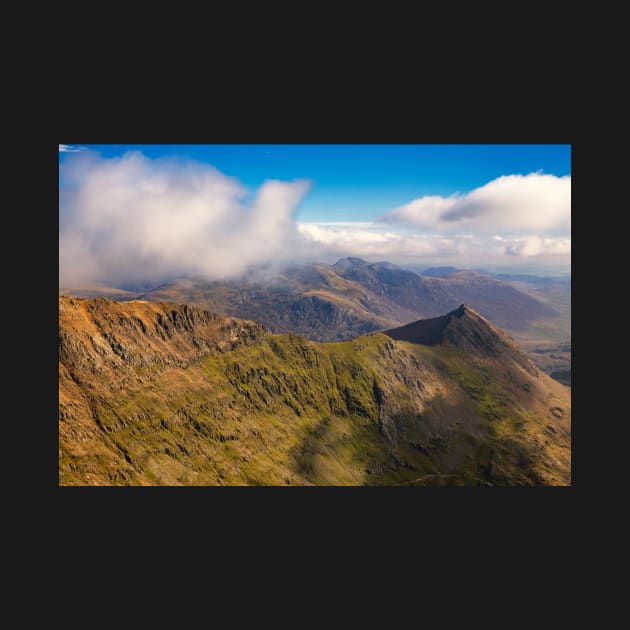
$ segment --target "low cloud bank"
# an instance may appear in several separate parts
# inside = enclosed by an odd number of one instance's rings
[[[91,151],[60,144],[60,151],[68,154],[60,165],[60,287],[117,286],[126,287],[160,283],[179,277],[199,277],[211,280],[224,280],[262,269],[271,274],[289,263],[311,260],[331,262],[344,255],[403,263],[445,263],[458,265],[537,264],[570,264],[571,241],[570,236],[571,203],[570,178],[537,173],[501,177],[466,194],[447,197],[426,196],[389,211],[369,222],[296,222],[297,208],[312,184],[304,179],[290,182],[268,180],[252,194],[236,179],[226,176],[207,164],[176,158],[149,159],[140,152],[129,152],[119,157],[106,159]]]

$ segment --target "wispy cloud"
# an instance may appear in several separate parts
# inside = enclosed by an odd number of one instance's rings
[[[88,149],[85,147],[76,147],[71,145],[63,144],[59,144],[59,152],[68,153],[70,153],[86,151]]]
[[[298,229],[307,240],[322,247],[321,254],[330,257],[350,255],[371,259],[387,260],[394,262],[434,263],[440,261],[446,261],[462,265],[498,265],[508,263],[514,264],[518,259],[531,261],[535,259],[547,263],[568,263],[571,251],[571,238],[542,238],[537,236],[517,237],[508,237],[466,234],[429,234],[375,222],[369,223],[353,222],[337,223],[298,223]]]

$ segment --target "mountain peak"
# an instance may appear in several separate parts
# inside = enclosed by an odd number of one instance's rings
[[[370,264],[362,259],[355,257],[345,257],[338,260],[333,266],[333,267],[337,268],[344,269],[355,266],[362,266]]]
[[[497,328],[492,324],[485,318],[481,315],[473,308],[469,305],[463,302],[458,308],[446,314],[446,317],[455,318],[460,318],[466,316],[468,316],[481,319],[489,326],[495,329]]]
[[[467,313],[471,313],[478,314],[474,310],[464,303],[462,303],[457,309],[447,314],[447,316],[461,317]]]
[[[467,304],[462,303],[458,308],[444,315],[435,318],[419,320],[398,328],[382,331],[387,335],[394,339],[432,346],[438,345],[460,349],[490,357],[496,357],[507,354],[528,370],[534,369],[530,362],[510,337],[500,329],[492,324]]]

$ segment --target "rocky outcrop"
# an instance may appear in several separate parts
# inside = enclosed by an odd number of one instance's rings
[[[269,332],[259,323],[220,316],[198,307],[171,303],[158,304],[140,301],[119,302],[103,298],[88,300],[77,298],[59,297],[59,359],[68,370],[97,372],[108,369],[146,368],[150,366],[183,366],[211,352],[223,352],[262,341]]]

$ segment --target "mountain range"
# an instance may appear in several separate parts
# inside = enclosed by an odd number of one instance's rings
[[[59,297],[59,484],[70,485],[570,485],[571,391],[536,368],[511,337],[467,303],[437,313],[453,286],[468,286],[462,278],[447,286],[383,265],[345,259],[332,266],[320,265],[295,269],[277,286],[177,283],[132,301]],[[269,305],[297,303],[284,320],[274,321],[274,330],[297,323],[315,331],[316,316],[328,313],[328,321],[343,323],[345,336],[362,331],[351,339],[325,344],[292,333],[276,334],[262,323],[221,315],[200,306],[157,301],[161,292],[182,292],[241,311],[254,308],[258,294]],[[400,326],[387,326],[395,317],[408,317],[422,306],[431,316]],[[533,317],[539,305],[523,300],[523,306]],[[370,322],[382,332],[362,330]],[[488,301],[500,317],[500,303]],[[503,295],[511,295],[509,288],[499,287]],[[264,301],[256,311],[264,313]]]
[[[79,291],[69,294],[84,297],[104,296],[119,299],[139,298],[148,301],[185,303],[198,305],[218,313],[261,322],[275,333],[296,333],[316,341],[343,341],[366,333],[444,314],[464,302],[514,337],[538,367],[549,373],[560,370],[566,373],[563,382],[570,385],[570,340],[571,328],[570,305],[570,282],[525,276],[499,278],[488,273],[444,267],[426,270],[423,275],[386,262],[370,263],[357,258],[344,258],[331,265],[321,263],[297,265],[269,277],[245,277],[228,281],[205,281],[197,279],[180,279],[147,291],[120,295],[119,290]]]
[[[137,296],[146,301],[171,301],[201,305],[219,313],[260,321],[274,332],[293,332],[318,341],[335,341],[421,318],[433,317],[453,309],[465,301],[498,326],[510,330],[522,330],[534,319],[558,315],[551,305],[487,274],[470,271],[459,271],[444,277],[426,277],[385,262],[371,263],[355,258],[344,258],[333,265],[309,264],[291,267],[267,280],[250,280],[246,278],[224,282],[184,279],[155,288]]]

